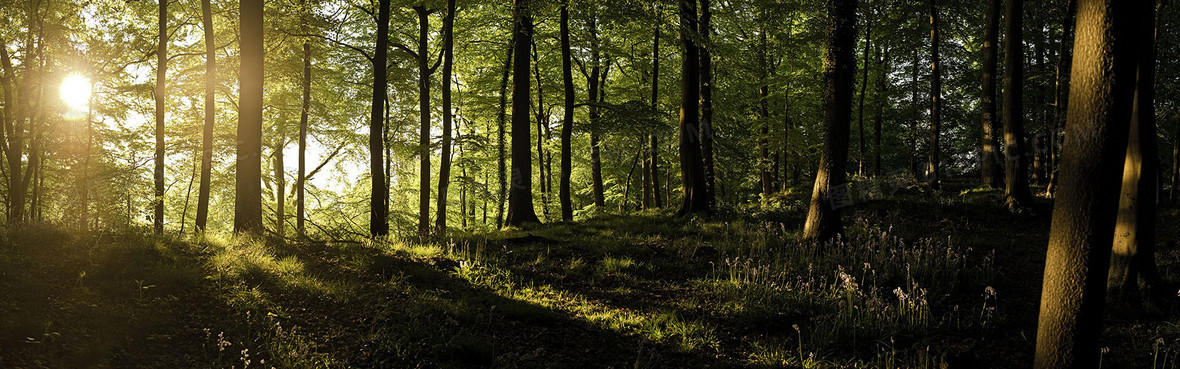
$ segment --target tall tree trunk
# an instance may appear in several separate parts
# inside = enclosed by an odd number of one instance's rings
[[[918,150],[917,143],[917,133],[918,121],[920,117],[920,110],[918,97],[919,85],[919,64],[920,64],[917,47],[913,51],[911,83],[911,107],[913,115],[908,132],[909,146],[910,147],[908,159],[911,176],[917,179],[920,178],[918,170],[917,161]]]
[[[420,5],[413,8],[417,14],[419,21],[419,32],[417,52],[419,87],[420,126],[418,147],[420,183],[419,190],[419,206],[418,233],[419,237],[426,237],[430,230],[429,220],[430,200],[430,130],[431,109],[430,98],[430,80],[432,73],[429,63],[428,35],[429,31],[429,13],[424,6]]]
[[[931,85],[931,130],[930,153],[927,174],[930,187],[937,190],[940,186],[941,162],[940,142],[941,138],[941,65],[939,51],[940,35],[936,0],[929,0],[929,15],[931,26],[931,62],[932,66]]]
[[[1062,32],[1059,42],[1058,60],[1056,67],[1055,100],[1054,107],[1053,130],[1050,136],[1049,150],[1051,171],[1048,187],[1046,191],[1051,198],[1057,186],[1058,170],[1057,166],[1060,159],[1057,152],[1059,144],[1058,139],[1059,132],[1064,130],[1065,113],[1068,102],[1068,84],[1070,63],[1066,62],[1071,59],[1071,48],[1073,37],[1072,30],[1074,15],[1076,11],[1077,0],[1068,0],[1062,16]]]
[[[1033,92],[1033,112],[1032,116],[1035,122],[1045,122],[1045,116],[1043,87],[1044,73],[1044,59],[1043,34],[1035,33],[1032,41],[1034,52],[1032,63],[1034,77],[1030,78],[1032,86],[1030,90]],[[1043,157],[1043,142],[1044,136],[1043,132],[1035,132],[1033,136],[1032,147],[1030,151],[1032,155],[1032,184],[1040,185],[1047,180],[1044,172],[1045,168]],[[1042,126],[1033,130],[1035,131],[1047,128]]]
[[[874,133],[872,170],[874,178],[881,175],[882,139],[882,130],[884,106],[888,104],[887,89],[887,81],[890,74],[888,62],[889,56],[889,50],[885,49],[883,55],[880,55],[881,50],[878,50],[880,58],[880,74],[878,78],[877,91],[877,109],[874,121]]]
[[[216,48],[215,43],[210,0],[202,0],[202,25],[204,29],[205,53],[205,83],[204,100],[205,114],[202,135],[201,165],[195,224],[195,231],[200,233],[206,230],[211,187],[211,177],[213,142],[213,131],[216,115],[215,90],[218,82],[215,52]]]
[[[1023,0],[1008,0],[1006,5],[1005,24],[1005,65],[1002,118],[1004,127],[1005,151],[1005,204],[1010,210],[1031,206],[1033,201],[1029,187],[1027,173],[1028,156],[1024,141],[1023,102],[1023,88],[1024,77],[1022,29],[1023,25]]]
[[[512,134],[512,184],[509,194],[508,212],[505,220],[507,225],[518,226],[528,223],[540,223],[533,208],[532,193],[530,132],[530,80],[529,76],[530,64],[530,49],[533,27],[530,0],[514,0],[514,57],[516,63],[513,69]]]
[[[296,186],[296,232],[299,237],[306,237],[305,221],[306,217],[305,209],[306,177],[306,148],[310,108],[311,80],[311,59],[310,44],[305,40],[302,46],[303,51],[302,58],[303,63],[302,94],[298,143],[298,170]],[[301,0],[301,5],[306,6],[306,0]],[[307,8],[303,9],[306,17]],[[305,25],[308,20],[304,19]]]
[[[261,234],[263,230],[261,199],[261,154],[264,75],[263,20],[263,0],[241,0],[241,56],[239,114],[237,154],[235,209],[235,232]]]
[[[17,83],[14,68],[7,50],[7,44],[0,39],[0,62],[3,68],[4,78],[3,84],[5,101],[5,111],[4,131],[7,141],[5,156],[8,162],[9,179],[8,188],[8,215],[7,220],[9,224],[15,224],[23,221],[25,216],[24,209],[26,187],[23,186],[22,175],[22,157],[24,149],[24,135],[25,117],[28,113],[27,109],[22,109],[23,105],[18,99],[25,99],[25,88],[19,86],[17,95],[12,93],[13,85]]]
[[[835,187],[845,185],[845,168],[847,159],[854,76],[856,64],[854,53],[856,34],[857,0],[828,0],[826,3],[828,22],[824,53],[824,78],[823,113],[825,129],[823,148],[810,202],[808,215],[804,228],[804,239],[821,242],[832,240],[843,233],[839,203],[846,200],[836,197]]]
[[[758,145],[759,157],[758,166],[760,175],[761,193],[763,199],[769,199],[773,190],[770,153],[769,152],[769,127],[770,123],[769,104],[769,71],[767,51],[768,45],[765,28],[760,32],[757,47],[757,55],[759,62],[758,71],[759,85],[758,122],[759,128]],[[767,17],[764,12],[763,17]]]
[[[799,170],[798,155],[799,150],[795,149],[792,151],[790,141],[790,132],[793,125],[791,117],[791,88],[789,76],[786,79],[784,89],[784,129],[783,133],[784,151],[784,161],[790,161],[791,172],[790,179],[790,185],[798,185]],[[784,168],[783,192],[789,190],[787,169]],[[786,155],[794,154],[795,158],[791,159]],[[783,167],[788,167],[785,162]]]
[[[682,83],[681,106],[679,117],[679,146],[682,181],[682,205],[676,216],[686,216],[696,213],[709,213],[700,142],[699,114],[699,48],[695,41],[694,30],[697,30],[697,17],[696,0],[680,0],[680,36],[683,47],[683,54],[681,72]]]
[[[159,6],[157,59],[157,76],[155,90],[155,148],[154,165],[153,232],[158,235],[163,233],[164,221],[164,188],[165,154],[164,150],[166,89],[168,29],[167,25],[168,15],[167,7],[170,0],[158,0]]]
[[[453,26],[456,8],[454,0],[447,0],[446,13],[443,22],[443,76],[442,87],[443,121],[440,166],[438,190],[438,200],[436,220],[436,234],[440,240],[445,240],[447,228],[447,213],[448,191],[452,161],[451,157],[452,109],[451,83],[453,66]]]
[[[562,55],[562,70],[564,93],[564,107],[561,140],[561,173],[559,195],[559,200],[561,204],[562,220],[568,222],[573,221],[573,211],[571,197],[571,186],[572,158],[571,145],[574,120],[574,105],[575,95],[572,74],[569,22],[569,0],[565,0],[561,5],[560,32]]]
[[[274,150],[274,174],[276,189],[275,232],[281,243],[285,238],[285,232],[286,210],[285,206],[286,194],[286,186],[284,152],[287,134],[285,121],[279,120],[278,125],[277,134],[278,136]]]
[[[1123,171],[1121,193],[1108,284],[1108,292],[1111,299],[1136,304],[1139,296],[1139,283],[1142,279],[1157,297],[1161,295],[1160,286],[1161,278],[1156,268],[1155,256],[1156,242],[1157,201],[1160,163],[1157,141],[1157,124],[1155,108],[1155,88],[1156,40],[1158,36],[1158,19],[1155,13],[1159,7],[1151,15],[1152,22],[1149,27],[1140,26],[1150,31],[1139,33],[1145,40],[1139,52],[1138,80],[1131,114],[1128,145]]]
[[[1099,338],[1101,334],[1109,265],[1119,206],[1120,180],[1127,148],[1128,132],[1134,99],[1139,50],[1145,38],[1139,30],[1151,2],[1084,0],[1079,2],[1075,50],[1079,51],[1074,58],[1060,184],[1054,205],[1042,293],[1034,367],[1038,369],[1092,367],[1099,361]]]
[[[981,85],[982,89],[980,106],[981,110],[981,138],[982,142],[981,163],[981,180],[984,187],[998,188],[1002,182],[999,148],[996,138],[998,127],[996,100],[997,46],[999,38],[999,30],[1000,8],[997,4],[1004,0],[986,0],[982,71],[983,80]]]
[[[506,115],[509,77],[512,70],[513,55],[515,51],[515,45],[516,39],[514,30],[514,35],[509,44],[507,50],[507,54],[502,71],[500,87],[499,109],[497,118],[498,130],[497,144],[498,156],[498,167],[499,189],[497,200],[496,225],[497,229],[502,228],[504,223],[504,212],[508,191],[507,168]]]
[[[706,204],[708,209],[715,209],[715,181],[713,149],[714,132],[713,127],[713,108],[712,95],[713,79],[712,56],[710,50],[712,46],[710,42],[712,33],[710,0],[700,0],[701,12],[699,27],[700,38],[702,43],[699,56],[700,64],[700,106],[701,152],[703,159]],[[764,116],[767,121],[763,128],[763,136],[768,138],[769,113],[767,109]],[[766,109],[767,102],[767,95],[763,95],[762,107]],[[764,42],[763,49],[769,46]]]
[[[872,44],[872,25],[871,20],[866,17],[865,26],[864,43],[862,61],[862,73],[860,87],[860,93],[858,105],[858,142],[859,152],[857,174],[863,176],[866,169],[866,148],[865,139],[866,133],[864,121],[864,108],[868,82],[869,60],[869,51]]]
[[[389,231],[387,220],[389,191],[386,179],[386,172],[383,166],[385,124],[382,114],[387,95],[387,69],[389,14],[390,0],[378,0],[377,36],[376,35],[374,56],[372,60],[373,68],[373,98],[371,106],[369,137],[371,189],[370,202],[371,209],[370,220],[370,235],[375,237],[388,235]]]
[[[648,167],[650,172],[652,184],[652,195],[655,208],[662,208],[665,201],[661,194],[659,163],[659,146],[657,134],[651,133],[649,142],[650,156]],[[661,30],[657,21],[653,30],[653,50],[652,59],[653,67],[652,71],[651,106],[653,113],[659,113],[659,68],[660,54],[659,50]],[[657,12],[661,9],[657,4]],[[667,191],[664,191],[664,195],[667,196]]]
[[[531,43],[533,66],[532,70],[537,84],[536,92],[537,100],[535,115],[537,128],[536,151],[537,159],[538,181],[541,193],[542,213],[547,221],[549,218],[549,208],[548,204],[549,194],[549,189],[546,185],[546,180],[544,151],[545,134],[544,129],[548,124],[548,113],[545,108],[544,101],[543,85],[541,75],[539,53],[538,55],[535,38]]]
[[[592,64],[590,78],[588,82],[589,104],[589,119],[591,127],[590,132],[591,162],[592,194],[596,209],[600,211],[605,209],[605,200],[601,167],[600,139],[598,134],[600,109],[597,105],[602,84],[601,80],[605,80],[601,60],[601,53],[597,30],[597,16],[595,13],[589,21],[589,31],[591,40]]]

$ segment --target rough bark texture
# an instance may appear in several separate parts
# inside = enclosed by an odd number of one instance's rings
[[[202,0],[201,4],[202,10],[202,25],[204,30],[205,54],[205,81],[204,102],[205,114],[202,132],[202,147],[200,177],[195,224],[195,228],[198,233],[206,230],[210,194],[213,142],[213,131],[216,113],[215,95],[215,87],[217,83],[217,79],[214,37],[210,0]]]
[[[1082,0],[1079,4],[1076,39],[1067,119],[1065,145],[1062,157],[1060,183],[1053,211],[1038,324],[1035,369],[1094,367],[1099,360],[1099,338],[1101,333],[1109,264],[1119,201],[1120,180],[1127,148],[1128,130],[1136,85],[1137,51],[1141,44],[1137,30],[1149,3],[1145,1]]]
[[[697,27],[697,12],[695,0],[680,0],[679,5],[681,26],[680,35],[683,51],[681,72],[682,84],[681,106],[679,116],[679,146],[683,193],[683,201],[677,216],[684,216],[696,213],[705,213],[709,211],[706,193],[702,156],[700,144],[699,110],[699,49],[693,34]]]
[[[713,79],[712,56],[710,50],[710,41],[712,30],[712,16],[710,0],[700,0],[701,14],[699,22],[700,36],[702,43],[699,54],[700,66],[700,112],[701,146],[705,185],[705,193],[708,209],[715,209],[715,181],[713,147],[714,132],[713,127],[713,101],[712,97]],[[764,116],[767,120],[763,134],[768,137],[769,114],[768,109]],[[768,105],[767,96],[763,95],[762,107]]]
[[[261,173],[261,160],[264,64],[263,33],[263,0],[242,0],[240,17],[241,31],[241,53],[238,140],[236,174],[235,215],[234,226],[235,232],[261,234],[263,230],[262,218]]]
[[[453,26],[455,14],[455,0],[447,0],[446,13],[443,22],[443,54],[442,109],[442,136],[438,191],[438,199],[436,221],[436,235],[441,239],[446,238],[447,224],[447,212],[448,192],[452,160],[451,156],[452,134],[452,107],[451,84],[453,64]]]
[[[981,161],[981,185],[985,187],[998,188],[1002,184],[1003,176],[1000,172],[1001,168],[999,148],[996,136],[999,131],[998,124],[996,103],[997,61],[998,32],[1000,16],[1000,8],[997,4],[1003,0],[986,0],[985,22],[982,69],[981,116],[981,138],[982,142]]]
[[[808,215],[804,228],[804,239],[823,242],[834,239],[843,232],[840,209],[837,205],[838,198],[833,198],[834,187],[845,185],[845,170],[847,159],[854,77],[856,60],[854,54],[856,34],[857,0],[827,0],[826,5],[828,16],[824,55],[824,80],[823,113],[825,129],[823,147],[812,193]]]
[[[574,119],[574,105],[575,95],[573,82],[570,43],[569,18],[569,4],[568,0],[562,3],[560,18],[561,24],[560,33],[562,53],[562,72],[564,96],[564,107],[561,140],[561,173],[559,195],[559,201],[561,205],[562,220],[568,222],[573,220],[573,210],[571,198],[571,185],[572,159],[571,144]]]
[[[929,159],[927,170],[928,181],[932,189],[939,189],[941,179],[941,151],[940,147],[941,131],[941,65],[939,51],[940,36],[938,10],[935,0],[929,0],[929,15],[931,27],[931,44],[930,48],[932,72],[931,77],[931,112],[930,116],[931,132]]]
[[[508,209],[506,220],[507,225],[514,226],[539,222],[533,207],[532,194],[530,127],[529,111],[530,107],[530,49],[533,27],[529,0],[516,0],[514,6],[515,29],[514,34],[514,58],[516,62],[513,69],[512,134],[512,185],[509,192]]]
[[[155,234],[162,234],[164,223],[164,203],[165,187],[164,182],[165,162],[165,127],[166,91],[168,28],[167,7],[169,0],[158,0],[159,4],[158,44],[156,53],[157,59],[156,83],[154,96],[155,100],[155,145],[154,168],[153,230]]]
[[[373,98],[371,106],[369,137],[371,188],[370,203],[371,208],[370,225],[370,236],[383,236],[388,234],[389,228],[387,221],[389,192],[386,180],[385,170],[382,166],[384,151],[384,141],[385,123],[382,115],[385,101],[387,97],[387,60],[388,50],[389,0],[378,0],[377,34],[373,59]]]
[[[1006,7],[1005,22],[1005,65],[1002,120],[1004,125],[1005,153],[1005,203],[1010,210],[1031,206],[1032,196],[1029,187],[1027,175],[1028,156],[1024,141],[1023,102],[1023,91],[1024,73],[1022,33],[1023,0],[1009,0]]]

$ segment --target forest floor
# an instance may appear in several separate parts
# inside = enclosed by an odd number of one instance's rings
[[[740,209],[708,219],[673,219],[662,213],[599,217],[584,222],[463,236],[443,245],[394,240],[354,242],[268,241],[208,237],[201,239],[156,238],[135,232],[81,233],[41,224],[0,231],[0,368],[178,368],[613,367],[617,368],[744,367],[1030,368],[1051,208],[1047,199],[1029,212],[1014,215],[1001,208],[997,191],[959,190],[953,182],[937,193],[909,187],[883,199],[866,201],[846,209],[847,239],[837,244],[809,245],[798,242],[806,201],[800,193],[787,193],[754,209]],[[1106,367],[1166,367],[1180,361],[1180,308],[1154,305],[1142,310],[1110,309],[1104,340],[1103,360]],[[1177,210],[1161,210],[1159,264],[1164,277],[1180,282]]]

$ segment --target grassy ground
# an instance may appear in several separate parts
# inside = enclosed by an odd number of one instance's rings
[[[790,194],[768,201],[767,210],[745,209],[710,219],[671,219],[662,214],[606,216],[582,223],[485,234],[465,234],[443,245],[391,240],[357,243],[287,242],[215,238],[188,240],[148,237],[132,233],[78,233],[47,226],[0,230],[0,367],[24,368],[149,367],[327,368],[450,367],[772,367],[1009,368],[1030,366],[1049,217],[1048,201],[1022,215],[1000,210],[996,192],[956,191],[952,183],[946,191],[932,194],[906,188],[886,200],[867,201],[847,209],[848,238],[834,245],[802,245],[798,240],[804,198]],[[1180,356],[1180,312],[1167,306],[1135,314],[1115,309],[1109,317],[1103,359],[1106,367],[1170,367]],[[1175,244],[1177,211],[1167,208],[1161,216],[1161,272],[1172,280],[1180,280],[1180,251]]]

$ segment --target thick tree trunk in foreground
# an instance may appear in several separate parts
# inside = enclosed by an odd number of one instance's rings
[[[827,0],[826,5],[828,16],[824,55],[824,80],[823,111],[825,130],[824,144],[810,202],[808,215],[804,228],[804,239],[813,241],[826,242],[842,234],[843,230],[839,201],[846,200],[834,196],[834,188],[845,184],[845,168],[847,160],[855,64],[854,52],[856,33],[857,0]]]
[[[682,83],[681,108],[679,115],[679,144],[681,172],[682,173],[683,203],[676,216],[685,216],[696,213],[705,213],[709,211],[707,199],[700,141],[699,112],[699,50],[692,31],[697,29],[697,17],[696,0],[681,0],[679,5],[681,26],[680,31],[683,53],[681,73]]]
[[[164,219],[164,202],[165,140],[166,73],[168,61],[167,54],[168,34],[167,17],[168,13],[167,8],[169,0],[159,0],[159,17],[157,57],[157,76],[155,90],[155,146],[154,167],[153,232],[158,235],[163,233]]]
[[[715,209],[715,181],[713,147],[713,101],[712,97],[713,83],[712,55],[709,49],[712,30],[711,21],[712,17],[710,0],[700,0],[701,12],[699,31],[702,42],[699,55],[700,65],[700,110],[701,148],[703,160],[706,202],[709,210]],[[763,106],[767,105],[766,96],[763,96]],[[770,134],[764,131],[764,136]],[[769,113],[764,116],[768,119]]]
[[[575,96],[572,73],[569,21],[569,1],[567,0],[561,6],[560,23],[560,39],[562,51],[562,72],[564,96],[564,107],[561,137],[561,173],[559,195],[559,201],[561,205],[562,220],[568,222],[573,220],[573,212],[571,194],[572,152],[571,147],[572,133],[574,121],[574,104]]]
[[[1028,182],[1027,172],[1028,158],[1024,140],[1023,103],[1023,51],[1022,34],[1023,0],[1008,0],[1005,17],[1005,67],[1002,116],[1004,128],[1005,150],[1005,204],[1010,210],[1031,206],[1033,201]]]
[[[1120,175],[1123,169],[1136,82],[1137,58],[1142,36],[1138,29],[1151,4],[1146,1],[1083,0],[1079,2],[1078,23],[1067,119],[1065,145],[1062,157],[1060,185],[1055,202],[1044,277],[1037,337],[1035,369],[1094,367],[1099,360],[1099,347],[1111,250],[1119,204]]]
[[[241,27],[241,52],[239,114],[236,174],[235,215],[234,225],[235,232],[261,234],[263,230],[261,197],[261,159],[264,63],[263,34],[263,0],[242,0],[240,17]]]
[[[986,0],[982,71],[983,80],[981,85],[982,89],[980,106],[981,110],[981,137],[982,141],[981,162],[981,186],[998,189],[1002,182],[999,148],[996,136],[999,131],[995,97],[996,93],[997,53],[999,36],[998,31],[1000,16],[1000,8],[997,4],[1004,0]]]
[[[513,69],[512,134],[512,184],[509,194],[506,224],[512,226],[518,226],[528,223],[540,223],[533,208],[532,193],[530,127],[529,111],[530,107],[530,49],[533,27],[529,0],[516,0],[514,6],[514,17],[516,21],[514,33],[514,58],[516,62]]]
[[[206,229],[210,194],[213,142],[213,130],[216,116],[215,91],[217,80],[214,33],[212,21],[210,0],[202,0],[201,4],[202,10],[202,25],[204,30],[205,54],[206,60],[204,102],[205,114],[202,132],[202,147],[200,177],[195,224],[195,228],[198,233],[202,232]]]
[[[452,159],[451,158],[452,133],[451,84],[453,64],[453,26],[456,8],[454,0],[447,0],[446,14],[443,20],[443,74],[442,89],[443,119],[440,166],[438,190],[438,199],[436,221],[436,234],[440,240],[445,239],[447,228],[447,212],[448,192]]]
[[[940,188],[941,174],[941,151],[940,147],[941,131],[941,65],[939,51],[940,36],[939,32],[938,11],[935,0],[929,0],[929,15],[931,26],[931,62],[932,66],[931,87],[931,99],[932,103],[930,120],[931,124],[931,130],[930,153],[927,171],[928,180],[931,188],[936,189]]]
[[[370,114],[369,140],[371,188],[370,203],[371,208],[370,225],[370,236],[383,236],[389,234],[389,227],[387,222],[389,193],[386,181],[386,172],[383,166],[385,123],[382,115],[387,95],[387,66],[389,15],[389,0],[378,0],[377,34],[373,62],[373,97]]]

